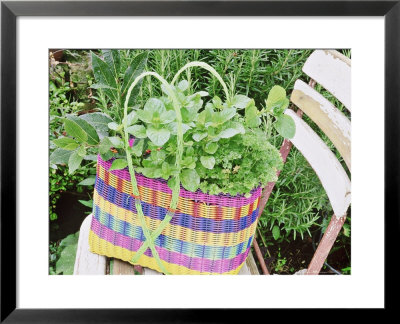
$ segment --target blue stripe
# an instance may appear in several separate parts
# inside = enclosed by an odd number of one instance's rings
[[[208,259],[227,259],[232,258],[232,252],[235,252],[234,256],[240,255],[245,244],[248,248],[252,240],[252,236],[246,241],[230,247],[222,246],[210,246],[200,245],[184,241],[166,236],[162,234],[155,240],[155,245],[169,250],[187,255],[191,257],[204,257]],[[114,224],[116,227],[110,229],[123,235],[137,239],[143,242],[145,240],[142,229],[132,224],[119,219],[101,210],[100,206],[94,205],[94,218],[104,225],[108,227],[108,224]]]
[[[258,214],[258,207],[249,215],[242,217],[238,220],[229,219],[221,220],[217,220],[208,218],[196,217],[182,213],[176,213],[170,222],[171,224],[191,229],[195,231],[200,231],[209,232],[217,234],[222,233],[227,233],[238,232],[249,227],[256,221]],[[102,179],[97,178],[95,189],[102,198],[117,206],[133,212],[133,213],[137,213],[133,198],[129,195],[125,193],[117,191],[114,187],[106,185]],[[166,214],[167,210],[164,208],[146,203],[142,201],[141,204],[144,215],[153,219],[163,220]],[[118,204],[116,196],[120,195],[120,204]]]

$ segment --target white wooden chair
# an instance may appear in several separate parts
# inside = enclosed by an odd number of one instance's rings
[[[116,259],[111,259],[101,255],[95,254],[89,251],[89,232],[92,215],[88,215],[81,226],[74,268],[74,275],[133,275],[137,274],[146,275],[161,275],[163,274],[148,268],[144,268],[140,266],[133,265],[124,261]],[[239,275],[257,275],[259,274],[253,255],[250,253],[245,263],[239,273]]]
[[[304,112],[327,136],[341,155],[351,173],[351,121],[329,101],[314,89],[315,82],[319,83],[342,103],[351,112],[350,88],[351,76],[351,60],[337,51],[331,50],[317,50],[312,53],[303,66],[303,72],[312,79],[309,84],[299,80],[295,81],[294,89],[291,95],[291,102],[299,108],[296,114],[292,109],[287,109],[285,113],[293,118],[296,125],[296,135],[289,141],[285,140],[281,149],[281,154],[285,161],[292,143],[302,153],[318,176],[326,192],[332,206],[334,213],[321,241],[318,246],[306,272],[300,274],[318,274],[322,267],[344,223],[351,198],[351,182],[346,172],[336,157],[328,147],[321,139],[301,117]],[[261,213],[275,184],[271,183],[263,193],[263,205],[259,207]],[[257,241],[255,239],[254,246],[265,274],[269,273],[259,252]]]

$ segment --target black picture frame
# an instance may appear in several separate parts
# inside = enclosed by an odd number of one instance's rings
[[[390,262],[397,257],[395,244],[389,242],[399,234],[400,193],[399,188],[399,165],[400,147],[399,142],[400,108],[400,1],[262,1],[127,1],[121,2],[105,1],[97,2],[95,7],[91,1],[1,1],[1,174],[1,322],[10,323],[75,323],[98,322],[104,323],[115,322],[121,323],[130,322],[216,322],[236,317],[241,310],[219,310],[211,316],[209,312],[190,310],[164,310],[102,309],[16,309],[16,242],[17,238],[16,227],[16,128],[16,56],[17,52],[16,43],[16,19],[20,16],[384,16],[385,22],[385,177],[385,309],[391,309],[395,302],[390,293],[398,281],[395,270],[390,271]],[[373,269],[373,259],[370,265]]]

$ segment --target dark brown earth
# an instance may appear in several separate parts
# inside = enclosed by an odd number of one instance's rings
[[[314,253],[313,240],[310,236],[303,239],[299,238],[285,241],[268,246],[268,249],[263,246],[259,240],[260,248],[268,269],[271,274],[293,274],[298,271],[306,268],[310,262]],[[350,274],[350,263],[351,259],[350,238],[345,237],[341,232],[327,259],[327,262],[334,270],[325,265],[320,272],[321,275],[335,275],[334,269],[342,274]],[[313,233],[314,240],[319,239],[320,235],[319,231]]]

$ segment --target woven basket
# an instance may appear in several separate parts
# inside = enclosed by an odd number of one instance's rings
[[[257,225],[259,199],[261,195],[261,187],[252,191],[250,197],[223,195],[211,195],[198,191],[194,193],[187,191],[181,186],[179,172],[175,177],[172,191],[164,180],[147,178],[135,172],[129,150],[129,135],[127,129],[127,119],[128,103],[133,89],[139,81],[147,75],[155,77],[162,83],[172,99],[177,125],[177,146],[175,166],[180,172],[183,149],[183,137],[181,109],[180,104],[172,88],[175,78],[170,84],[155,72],[144,72],[134,80],[127,92],[124,108],[124,142],[128,169],[109,171],[113,160],[105,161],[98,157],[96,182],[93,199],[94,203],[89,243],[92,252],[120,259],[168,274],[237,274],[248,256]],[[214,71],[209,65],[196,62],[208,70]],[[177,74],[193,64],[189,63]]]
[[[211,195],[198,191],[194,193],[187,191],[181,187],[177,209],[171,221],[154,242],[161,261],[170,274],[237,274],[248,256],[258,220],[258,206],[262,188],[253,189],[250,197],[223,195]],[[135,204],[135,198],[131,196],[132,188],[128,169],[108,171],[113,160],[103,161],[99,155],[97,166],[97,174],[93,199],[94,203],[90,234],[89,238],[91,251],[95,253],[124,260],[130,262],[145,240],[141,225],[138,219]],[[136,174],[141,203],[147,226],[151,231],[155,231],[167,213],[171,198],[172,192],[163,179],[148,179],[140,174]],[[134,263],[162,272],[149,249]]]

